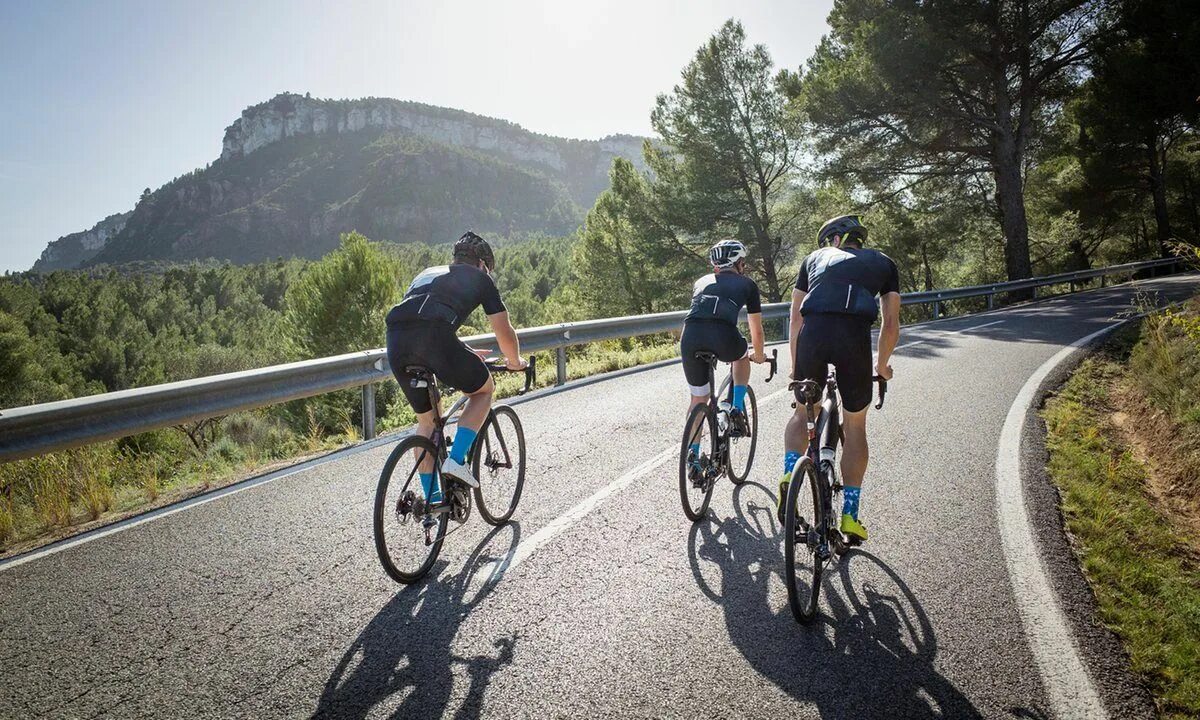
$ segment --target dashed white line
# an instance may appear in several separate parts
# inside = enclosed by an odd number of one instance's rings
[[[679,446],[673,445],[631,469],[601,488],[584,500],[551,521],[527,539],[519,543],[516,548],[503,558],[493,562],[488,574],[489,582],[498,582],[507,571],[514,569],[537,550],[570,528],[613,496],[621,492],[636,480],[653,472],[670,460],[678,457]],[[759,409],[790,392],[784,387],[763,398],[759,405]]]

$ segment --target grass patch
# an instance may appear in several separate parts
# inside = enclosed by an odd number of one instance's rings
[[[1192,718],[1200,716],[1200,574],[1185,523],[1162,511],[1149,489],[1151,471],[1112,420],[1115,414],[1129,409],[1125,403],[1131,380],[1130,357],[1157,352],[1151,321],[1145,323],[1150,335],[1138,339],[1137,329],[1124,334],[1082,365],[1042,413],[1048,426],[1049,474],[1061,491],[1064,517],[1085,573],[1095,593],[1103,621],[1121,637],[1129,653],[1134,672],[1148,685],[1164,718]],[[1158,372],[1175,372],[1179,366],[1161,365]],[[1147,380],[1138,373],[1137,385]]]

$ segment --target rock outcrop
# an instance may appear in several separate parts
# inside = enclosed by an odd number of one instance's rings
[[[49,272],[55,270],[77,268],[95,257],[106,245],[114,237],[124,228],[133,211],[108,216],[88,230],[67,235],[51,242],[43,252],[32,268],[36,272]]]
[[[49,246],[34,270],[144,261],[175,262],[206,258],[251,262],[291,256],[318,257],[337,246],[339,233],[357,229],[374,239],[399,242],[448,240],[467,228],[508,237],[531,233],[564,234],[573,231],[597,196],[608,186],[608,171],[615,157],[626,157],[642,168],[642,138],[618,134],[594,141],[557,138],[528,131],[515,124],[462,111],[391,99],[323,100],[287,92],[245,110],[225,131],[220,157],[209,166],[178,178],[141,198],[132,212],[107,219],[88,232],[67,236]]]

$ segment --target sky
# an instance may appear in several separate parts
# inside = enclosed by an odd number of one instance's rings
[[[418,0],[317,2],[312,0],[77,2],[53,0],[3,0],[0,4],[0,271],[28,269],[52,239],[89,228],[107,215],[132,209],[139,194],[218,158],[224,130],[246,108],[287,90],[323,98],[390,97],[456,108],[515,122],[537,132],[572,138],[597,138],[617,132],[650,135],[649,114],[657,94],[670,91],[698,47],[730,16],[741,20],[751,42],[766,44],[778,67],[800,68],[824,34],[832,0],[661,1],[657,0]]]

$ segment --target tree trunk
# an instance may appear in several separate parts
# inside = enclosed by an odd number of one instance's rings
[[[934,290],[932,273],[927,254],[927,245],[922,242],[921,249],[923,272],[924,291],[930,291]]]
[[[1171,257],[1169,242],[1172,238],[1167,205],[1165,175],[1165,155],[1160,159],[1157,140],[1152,137],[1149,143],[1149,157],[1148,178],[1153,200],[1157,240],[1161,257]]]
[[[779,283],[778,270],[775,263],[774,247],[769,236],[768,230],[756,222],[754,228],[759,251],[762,261],[765,289],[765,293],[769,302],[780,302],[782,298],[782,291]]]
[[[993,162],[999,212],[1002,231],[1005,238],[1005,255],[1007,276],[1010,281],[1032,277],[1032,272],[1029,245],[1027,216],[1023,194],[1022,166],[1021,159],[1011,132],[1002,132],[996,138]]]

